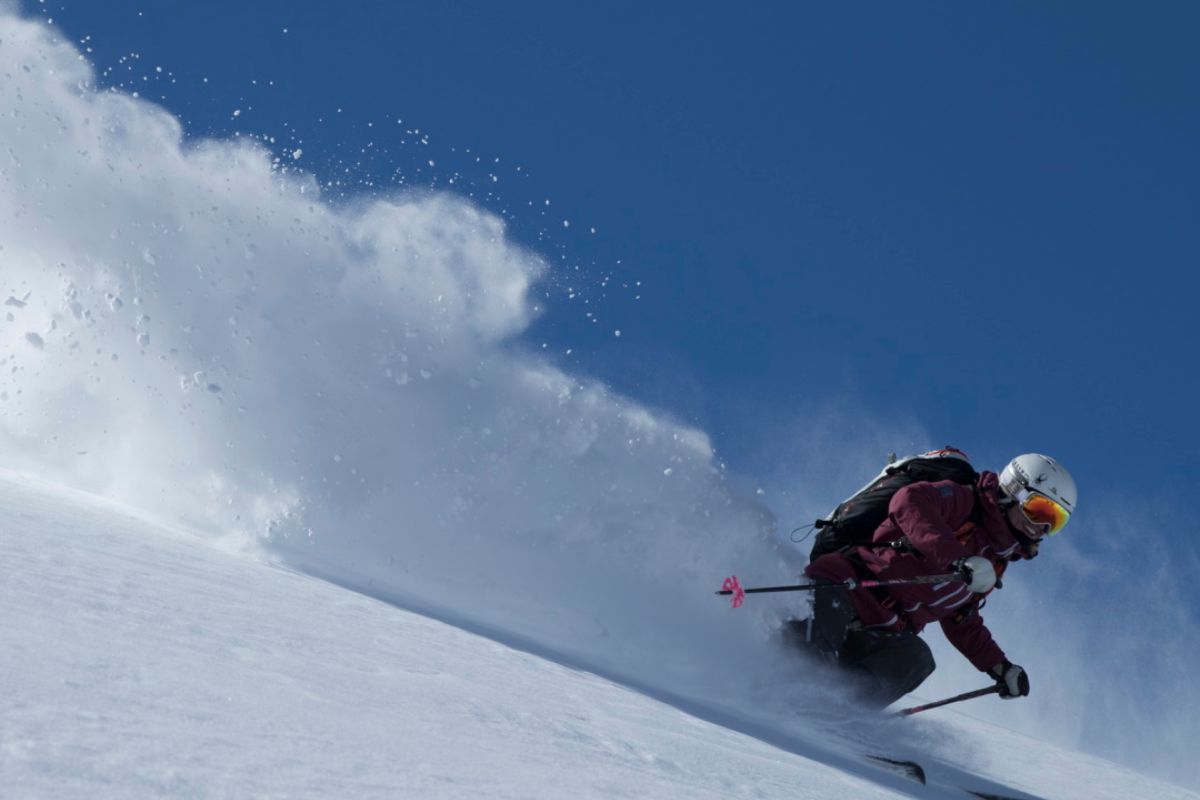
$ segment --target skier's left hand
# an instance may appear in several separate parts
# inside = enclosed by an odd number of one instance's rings
[[[990,673],[996,680],[1000,688],[1000,696],[1004,699],[1011,699],[1027,696],[1030,690],[1028,675],[1021,667],[1006,660],[992,667]]]

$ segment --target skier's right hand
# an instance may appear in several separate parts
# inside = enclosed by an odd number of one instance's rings
[[[990,674],[995,678],[1000,689],[1000,697],[1004,699],[1011,699],[1027,696],[1030,690],[1028,675],[1021,667],[1006,660],[992,667]]]
[[[991,590],[995,585],[997,578],[994,566],[988,559],[978,556],[969,556],[954,562],[953,566],[967,584],[967,588],[974,593],[985,593]]]

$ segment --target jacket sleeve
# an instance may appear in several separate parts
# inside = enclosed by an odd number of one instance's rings
[[[936,483],[923,482],[911,484],[897,491],[889,503],[889,516],[915,549],[938,569],[944,569],[957,560],[971,554],[958,540],[948,520],[955,517],[964,518],[970,513],[970,506],[964,503],[974,503],[973,489],[945,481]]]
[[[982,617],[977,611],[974,611],[957,623],[951,618],[943,619],[940,623],[943,631],[948,640],[978,669],[985,672],[1006,659],[1004,652],[995,642]]]

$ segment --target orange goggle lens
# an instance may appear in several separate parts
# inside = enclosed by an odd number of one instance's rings
[[[1047,533],[1054,534],[1062,530],[1069,520],[1070,514],[1059,504],[1048,497],[1038,494],[1031,494],[1021,505],[1022,510],[1027,518],[1035,524],[1048,526]]]

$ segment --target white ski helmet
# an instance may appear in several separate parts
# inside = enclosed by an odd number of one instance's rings
[[[1051,458],[1040,454],[1024,454],[1015,458],[1004,468],[999,477],[1000,488],[1006,496],[1020,505],[1027,518],[1034,524],[1044,526],[1048,534],[1057,533],[1063,528],[1076,507],[1077,491],[1075,482],[1068,471]]]

